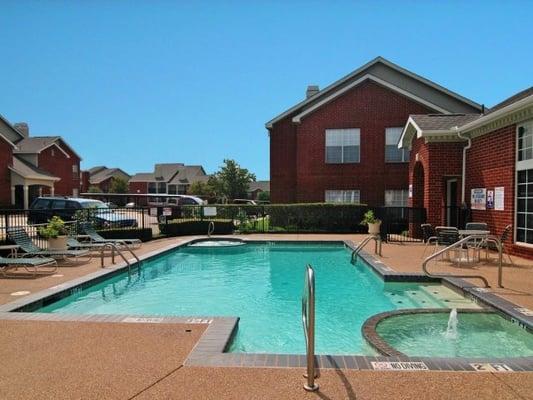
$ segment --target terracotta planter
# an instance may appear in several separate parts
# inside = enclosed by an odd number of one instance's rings
[[[56,238],[49,238],[48,241],[48,249],[51,250],[65,250],[68,248],[67,243],[67,236],[59,236]]]
[[[368,233],[372,235],[377,235],[380,233],[380,229],[381,221],[374,223],[368,223]]]

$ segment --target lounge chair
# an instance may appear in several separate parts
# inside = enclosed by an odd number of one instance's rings
[[[111,249],[110,244],[112,243],[105,243],[83,242],[79,242],[76,238],[70,237],[66,239],[69,250],[82,250],[95,251],[99,251],[107,249]]]
[[[92,225],[85,223],[81,227],[85,234],[89,236],[91,243],[112,243],[118,246],[125,245],[133,249],[141,247],[142,241],[138,239],[106,239],[97,232]]]
[[[12,258],[0,257],[0,274],[5,277],[20,277],[20,274],[9,274],[9,270],[17,270],[22,268],[31,273],[34,278],[38,275],[51,274],[57,272],[57,261],[51,258],[44,258],[40,257],[34,258]]]
[[[79,257],[87,256],[91,257],[89,250],[52,250],[42,249],[35,245],[32,240],[24,229],[19,227],[8,227],[7,232],[8,238],[17,244],[24,253],[21,257],[49,257],[57,259],[69,259],[74,258],[76,262]]]

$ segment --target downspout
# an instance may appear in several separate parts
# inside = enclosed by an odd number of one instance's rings
[[[463,136],[458,127],[457,126],[453,128],[456,131],[459,138],[468,141],[468,144],[463,148],[462,169],[462,176],[461,199],[461,203],[463,207],[466,205],[465,199],[466,175],[466,156],[467,150],[468,150],[472,147],[472,142],[471,138]]]

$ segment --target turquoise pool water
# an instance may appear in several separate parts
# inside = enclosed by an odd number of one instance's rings
[[[144,262],[140,275],[119,275],[40,309],[39,312],[82,314],[135,314],[173,316],[240,316],[239,328],[230,350],[237,352],[304,353],[305,349],[301,320],[301,298],[305,265],[309,263],[314,267],[316,278],[316,350],[318,354],[376,354],[361,336],[361,326],[366,319],[380,312],[402,308],[425,307],[475,307],[472,303],[441,285],[398,283],[385,283],[360,261],[355,266],[350,263],[351,251],[340,244],[284,244],[279,242],[254,244],[227,248],[183,247]]]
[[[386,319],[379,323],[376,329],[380,336],[396,349],[405,354],[411,356],[458,357],[518,357],[533,356],[533,335],[516,325],[495,314],[481,313],[458,313],[457,334],[446,334],[449,314],[436,313],[438,314],[424,314],[400,315]]]

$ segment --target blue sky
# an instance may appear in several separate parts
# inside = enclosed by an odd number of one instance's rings
[[[4,52],[0,66],[0,113],[12,122],[27,121],[33,135],[57,134],[63,136],[83,157],[82,169],[101,164],[120,167],[131,173],[151,170],[155,162],[179,162],[204,165],[209,173],[215,171],[224,158],[233,158],[263,179],[269,177],[269,148],[265,122],[302,99],[308,84],[327,85],[379,55],[476,101],[490,106],[519,90],[533,85],[533,2],[445,1],[434,2],[250,1],[175,2],[165,1],[0,1],[0,45]]]

